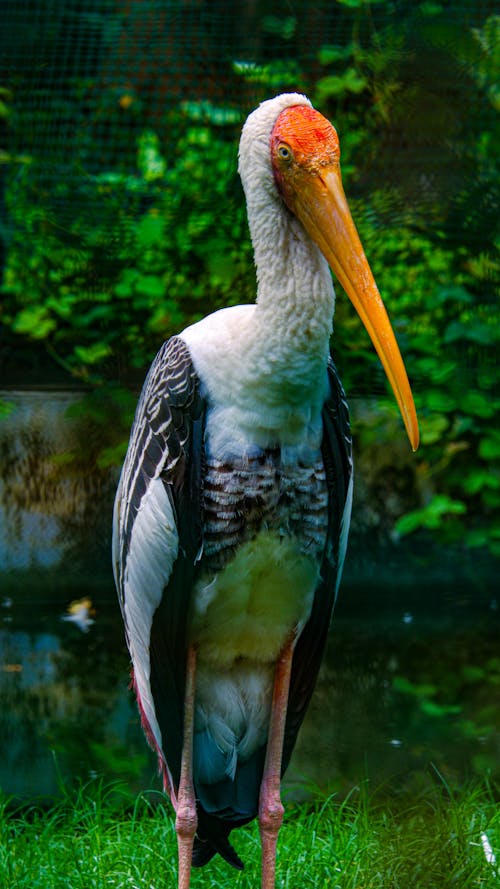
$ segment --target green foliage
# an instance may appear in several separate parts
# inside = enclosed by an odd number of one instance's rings
[[[481,55],[475,70],[475,76],[480,86],[484,87],[492,104],[496,110],[500,110],[500,89],[498,77],[500,69],[500,16],[492,15],[486,21],[482,28],[474,28],[472,32],[474,37],[481,49]]]
[[[12,100],[12,94],[10,90],[4,87],[0,87],[0,119],[6,119],[10,114],[10,104]]]
[[[64,228],[54,218],[54,205],[68,201],[68,184],[52,179],[49,192],[42,172],[33,164],[29,172],[18,177],[7,195],[15,232],[4,279],[4,322],[17,334],[44,342],[51,355],[75,376],[94,383],[114,374],[110,360],[118,359],[121,367],[143,368],[164,338],[216,307],[242,299],[253,300],[252,262],[249,247],[240,247],[246,236],[246,220],[241,200],[236,200],[236,154],[233,139],[210,129],[208,120],[199,120],[199,114],[213,117],[213,109],[191,107],[170,117],[170,130],[174,147],[168,169],[155,134],[146,130],[138,138],[137,167],[133,175],[108,171],[93,177],[74,171],[70,175],[80,183]],[[88,230],[89,217],[95,227]]]
[[[500,474],[497,432],[494,427],[499,408],[497,357],[500,338],[495,305],[500,268],[498,246],[498,169],[487,116],[474,110],[488,101],[495,105],[497,18],[489,17],[483,27],[459,34],[454,51],[444,50],[444,34],[453,34],[453,24],[446,25],[440,7],[422,3],[417,13],[427,18],[428,52],[432,56],[435,41],[439,43],[440,91],[435,90],[431,65],[427,76],[422,45],[414,49],[419,62],[420,89],[407,53],[413,48],[409,26],[380,29],[369,41],[360,38],[360,18],[354,22],[352,42],[341,46],[324,45],[318,55],[326,74],[317,82],[317,99],[337,122],[343,150],[343,169],[348,171],[348,191],[356,191],[361,177],[372,179],[371,193],[351,203],[370,264],[393,321],[413,386],[421,430],[421,447],[417,457],[422,503],[397,521],[394,529],[401,535],[441,536],[442,542],[488,548],[495,555],[500,554]],[[368,367],[374,365],[369,344],[359,322],[339,298],[337,307],[335,348],[347,387],[362,390]],[[432,106],[438,107],[446,79],[459,73],[463,91],[475,96],[467,117],[467,128],[444,107],[440,118],[431,117]],[[382,140],[390,154],[392,139],[397,140],[393,178],[379,185],[377,153]],[[406,149],[401,150],[401,124],[414,121],[435,148],[428,161],[424,151],[413,153],[413,144],[420,137],[414,126]],[[357,432],[367,445],[376,443],[380,433],[380,419],[371,415]],[[421,165],[420,177],[429,176],[426,189],[413,179],[416,163]],[[455,181],[454,158],[461,158]],[[441,183],[448,182],[453,186],[445,194]]]
[[[296,39],[302,25],[301,6],[294,15],[262,14],[262,32],[280,50],[252,60],[233,60],[227,77],[249,89],[256,98],[290,87],[303,88],[336,124],[341,139],[343,176],[365,249],[393,321],[414,388],[423,441],[415,462],[421,501],[395,524],[397,534],[439,535],[443,541],[500,552],[500,494],[497,357],[500,336],[495,311],[495,283],[499,278],[498,239],[498,17],[493,15],[473,27],[439,3],[404,4],[396,18],[389,0],[339,0],[334,9],[348,39],[319,46],[316,58],[298,59]],[[119,122],[116,100],[106,91],[96,104],[124,144],[113,164],[96,164],[92,132],[86,128],[62,166],[50,167],[44,158],[8,157],[7,204],[12,224],[2,294],[1,319],[13,343],[30,341],[43,347],[73,376],[93,384],[140,378],[163,338],[222,305],[254,300],[255,282],[242,193],[236,171],[237,143],[244,110],[234,104],[191,98],[177,104],[155,129],[132,89],[121,97],[118,106],[134,115],[134,140]],[[364,330],[339,289],[333,348],[348,393],[376,391],[380,416],[360,420],[356,434],[367,447],[377,445],[381,435],[380,411],[396,416],[386,397],[383,375]],[[105,466],[122,457],[123,445],[107,440],[100,461]],[[0,91],[14,127],[24,124],[10,92]],[[90,85],[79,85],[82,96]]]

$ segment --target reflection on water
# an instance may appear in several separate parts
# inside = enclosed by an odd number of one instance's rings
[[[368,776],[373,785],[416,781],[431,762],[451,781],[499,767],[500,725],[497,703],[500,684],[500,653],[498,649],[498,613],[495,600],[485,593],[471,602],[454,590],[436,592],[432,622],[419,607],[419,590],[406,590],[391,604],[380,590],[367,597],[360,589],[345,587],[332,629],[324,668],[287,777],[288,790],[295,795],[310,783],[344,793]],[[128,657],[123,643],[121,622],[112,589],[91,590],[86,607],[92,618],[88,625],[65,619],[80,610],[82,603],[15,603],[12,597],[0,601],[0,786],[5,792],[26,798],[58,792],[58,781],[102,775],[106,780],[125,779],[133,790],[158,784],[155,765],[140,732],[135,706],[127,690]]]
[[[4,602],[0,635],[0,746],[2,753],[0,764],[0,785],[5,792],[26,797],[56,792],[59,780],[75,776],[85,779],[97,772],[111,778],[119,776],[123,764],[123,776],[133,782],[148,762],[133,709],[127,695],[128,659],[123,646],[120,622],[114,607],[100,606],[98,620],[86,628],[67,620],[68,614],[50,604],[16,606]]]

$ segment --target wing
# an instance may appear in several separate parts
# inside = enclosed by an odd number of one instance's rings
[[[341,577],[347,544],[352,502],[353,479],[352,442],[347,401],[335,366],[330,359],[328,367],[330,394],[323,407],[323,432],[322,451],[328,489],[328,528],[327,541],[321,569],[321,582],[316,592],[310,617],[299,638],[294,653],[285,732],[282,767],[283,774],[290,759],[297,735],[315,686],[325,647],[331,618]]]
[[[186,623],[189,605],[189,592],[201,543],[201,485],[203,454],[204,403],[188,347],[180,338],[174,337],[165,343],[152,364],[140,397],[115,502],[113,538],[113,567],[134,674],[134,682],[143,724],[148,737],[177,783],[182,745],[182,705],[184,693],[186,654]]]

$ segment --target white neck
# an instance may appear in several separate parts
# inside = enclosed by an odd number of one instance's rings
[[[300,223],[287,208],[277,190],[271,163],[270,150],[271,133],[279,113],[291,105],[310,104],[303,95],[289,94],[264,102],[247,120],[241,136],[239,170],[246,196],[248,217],[256,264],[258,285],[253,344],[256,367],[260,365],[259,352],[266,353],[268,362],[272,355],[274,384],[278,386],[282,373],[286,378],[287,387],[293,386],[293,377],[305,397],[307,387],[314,390],[324,375],[334,312],[334,294],[330,271],[325,260]]]
[[[306,350],[313,359],[316,355],[326,361],[334,311],[335,299],[330,270],[322,254],[306,233],[299,222],[280,200],[280,206],[262,208],[255,214],[249,206],[249,222],[254,250],[258,286],[255,321],[262,329],[262,343],[279,340],[283,347],[293,351]]]
[[[304,96],[292,94],[265,102],[248,118],[242,132],[239,170],[246,195],[249,224],[254,250],[258,284],[256,305],[227,308],[204,319],[183,332],[199,374],[207,389],[212,407],[207,420],[207,438],[213,451],[218,454],[243,453],[251,441],[261,447],[276,445],[318,448],[321,440],[321,413],[328,386],[326,369],[334,309],[334,292],[328,265],[297,219],[287,208],[277,191],[270,159],[270,137],[276,118],[285,107],[296,104],[310,104]]]

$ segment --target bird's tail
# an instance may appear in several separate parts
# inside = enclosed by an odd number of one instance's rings
[[[216,853],[220,854],[230,865],[239,870],[244,869],[244,864],[230,843],[228,837],[235,824],[230,822],[226,822],[203,811],[198,811],[198,830],[194,842],[192,862],[194,867],[201,867],[208,863]]]

